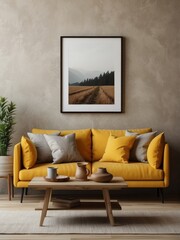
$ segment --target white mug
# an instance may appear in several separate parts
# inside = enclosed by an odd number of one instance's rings
[[[47,170],[47,178],[54,179],[56,179],[57,175],[57,168],[52,167],[48,167]]]

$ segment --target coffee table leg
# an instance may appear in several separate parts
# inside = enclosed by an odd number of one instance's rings
[[[103,190],[103,195],[105,203],[107,215],[109,219],[111,225],[114,225],[114,218],[113,216],[111,204],[109,192],[107,189],[103,189],[102,192]]]
[[[46,188],[46,193],[45,194],[43,207],[40,220],[40,226],[42,226],[44,221],[44,219],[46,216],[47,211],[48,207],[51,194],[52,190],[53,189],[48,188],[47,190]]]

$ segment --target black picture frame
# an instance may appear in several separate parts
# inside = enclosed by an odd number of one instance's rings
[[[122,113],[122,93],[123,91],[122,86],[123,68],[122,70],[123,62],[123,36],[61,36],[60,40],[61,60],[61,113]]]

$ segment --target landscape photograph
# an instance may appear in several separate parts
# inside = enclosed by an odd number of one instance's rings
[[[61,44],[62,48],[62,107],[63,111],[76,112],[90,112],[121,111],[121,38],[117,37],[64,37]]]
[[[80,82],[76,82],[72,83],[69,84],[69,104],[114,104],[114,71],[108,72],[110,71],[108,71],[93,78],[88,78]],[[71,70],[69,72],[69,76],[71,77],[72,76],[72,72],[70,72]],[[71,83],[71,78],[70,81]]]

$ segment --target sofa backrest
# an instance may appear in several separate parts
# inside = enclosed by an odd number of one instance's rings
[[[75,133],[76,135],[76,139],[77,147],[80,153],[85,161],[97,161],[101,159],[105,151],[106,145],[110,134],[117,136],[124,136],[126,130],[121,130],[101,129],[88,129],[68,130],[50,130],[33,128],[31,133],[42,134],[51,134],[59,131],[61,136],[64,136],[68,134]],[[141,134],[153,131],[152,130],[151,128],[144,128],[140,129],[128,129],[129,131],[136,132],[140,134]]]

